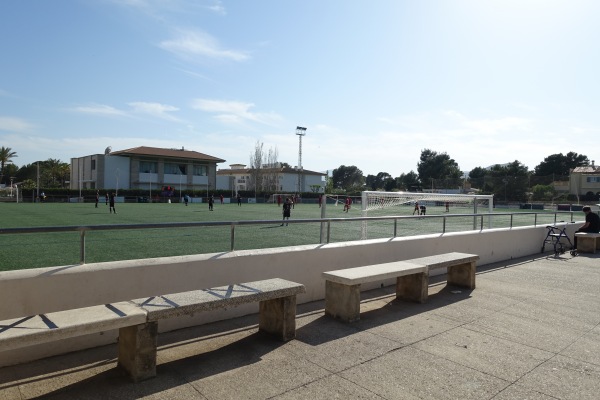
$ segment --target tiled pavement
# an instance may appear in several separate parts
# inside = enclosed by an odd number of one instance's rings
[[[116,370],[116,344],[0,369],[0,399],[282,399],[578,399],[600,399],[600,255],[582,255],[575,257],[566,254],[559,257],[542,255],[479,267],[476,289],[472,291],[446,287],[444,281],[430,285],[430,296],[426,305],[394,301],[393,288],[385,288],[364,293],[359,323],[347,324],[325,317],[323,301],[298,306],[297,339],[284,344],[257,334],[256,316],[248,316],[160,335],[158,377],[134,384]]]

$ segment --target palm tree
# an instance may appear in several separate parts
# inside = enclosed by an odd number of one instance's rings
[[[17,153],[15,152],[10,148],[2,146],[0,149],[0,183],[2,183],[3,176],[5,164],[11,163],[12,162],[12,158],[17,157]]]

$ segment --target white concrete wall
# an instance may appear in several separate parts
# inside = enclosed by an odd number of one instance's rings
[[[307,292],[298,297],[298,304],[324,298],[324,282],[320,274],[326,271],[413,258],[456,251],[480,255],[480,265],[539,253],[547,231],[544,227],[521,227],[511,229],[498,229],[387,239],[381,239],[320,245],[311,245],[162,258],[122,261],[15,271],[0,272],[0,320],[61,310],[197,289],[278,277],[305,284]],[[7,365],[103,344],[115,343],[117,335],[115,331],[55,343],[51,346],[34,346],[16,351],[0,353],[0,366]],[[161,322],[160,331],[166,331],[256,312],[258,304]],[[393,279],[361,286],[363,290],[394,284]],[[567,224],[567,231],[571,237],[580,224]],[[545,246],[549,253],[553,246]]]
[[[121,189],[130,189],[130,157],[114,156],[104,156],[105,163],[104,174],[104,188],[112,189],[116,188]]]

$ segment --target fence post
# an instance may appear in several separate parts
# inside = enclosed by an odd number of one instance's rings
[[[235,245],[235,225],[233,222],[231,225],[231,238],[230,251],[234,251]]]
[[[85,231],[83,228],[80,232],[80,264],[85,264]]]

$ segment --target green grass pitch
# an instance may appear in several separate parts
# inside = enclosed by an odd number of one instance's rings
[[[178,203],[116,203],[117,214],[110,214],[107,205],[102,201],[96,209],[93,203],[0,203],[0,228],[150,224],[177,222],[240,221],[249,220],[262,221],[273,220],[277,221],[256,225],[239,225],[235,227],[235,250],[278,247],[320,243],[320,223],[296,223],[281,227],[282,208],[272,204],[221,204],[217,201],[212,212],[206,203],[192,203],[188,206]],[[195,254],[228,252],[231,245],[231,228],[227,226],[207,227],[93,231],[86,233],[86,263]],[[78,232],[58,233],[4,234],[0,235],[1,246],[0,271],[79,264],[80,236]],[[396,236],[407,236],[442,232],[442,218],[398,219]],[[362,223],[357,221],[335,221],[331,223],[330,242],[360,240]],[[370,221],[368,225],[368,239],[393,237],[394,222],[390,221]],[[296,204],[291,215],[292,220],[321,218],[321,210],[317,204]],[[342,205],[327,204],[327,218],[340,218],[361,217],[360,205],[354,205],[348,213],[343,212]],[[473,229],[473,217],[447,217],[446,232]],[[412,206],[402,206],[380,211],[378,215],[412,215]],[[532,215],[513,216],[513,226],[534,224]],[[494,227],[508,226],[510,217],[495,217]],[[428,215],[444,215],[444,207],[428,207]],[[537,224],[549,224],[553,222],[553,214],[548,213],[546,218],[538,217]],[[472,208],[451,209],[450,213],[472,213]],[[368,216],[378,216],[372,212]]]

